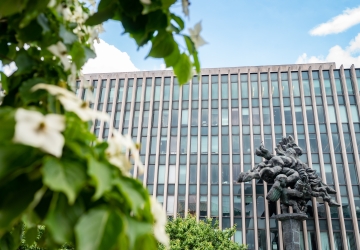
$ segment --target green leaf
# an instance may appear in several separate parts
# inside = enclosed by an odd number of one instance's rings
[[[186,83],[192,76],[192,65],[190,60],[188,56],[184,53],[182,53],[179,58],[179,60],[177,64],[173,67],[175,73],[178,79],[180,85],[182,85]]]
[[[32,87],[39,83],[45,83],[46,81],[45,79],[41,78],[31,78],[28,80],[23,82],[20,88],[19,89],[19,93],[22,99],[25,104],[30,104],[28,103],[34,102],[38,103],[41,99],[42,97],[47,96],[47,92],[45,90],[35,91],[35,92],[31,90]]]
[[[189,36],[184,35],[184,37],[187,47],[188,50],[191,55],[195,52],[196,52],[196,50],[195,46],[193,42]]]
[[[28,54],[25,50],[20,50],[17,54],[16,59],[15,57],[15,62],[18,69],[17,70],[14,74],[17,75],[19,75],[30,72],[32,69],[36,68],[36,63]]]
[[[6,92],[10,91],[8,89],[8,77],[2,72],[0,72],[0,82],[2,86],[2,87]]]
[[[147,192],[139,181],[135,179],[126,177],[123,177],[116,179],[115,184],[118,188],[127,202],[127,204],[130,204],[131,208],[131,209],[135,215],[137,215],[139,210],[143,209],[144,206],[148,198],[148,196]]]
[[[84,167],[78,162],[73,160],[65,160],[59,161],[58,159],[51,157],[45,157],[44,164],[42,169],[43,173],[43,180],[46,185],[51,189],[55,191],[63,192],[68,197],[69,204],[73,204],[79,191],[84,184],[86,180],[86,175]]]
[[[175,47],[172,53],[168,56],[164,58],[164,59],[166,66],[166,67],[170,67],[175,66],[178,62],[180,55],[180,51],[178,47],[179,46],[175,46]]]
[[[163,8],[164,10],[168,10],[172,4],[173,4],[177,1],[175,0],[162,0]]]
[[[95,13],[86,20],[85,24],[91,26],[97,25],[102,23],[110,19],[114,16],[118,6],[117,7],[117,3],[113,1],[111,1],[111,2],[105,9],[99,10],[99,11]]]
[[[165,32],[161,32],[153,39],[152,43],[152,47],[149,53],[148,57],[150,56],[156,58],[163,58],[168,56],[172,53],[174,49],[176,44],[173,37],[171,33]]]
[[[42,28],[43,30],[43,34],[49,32],[50,30],[49,23],[48,25],[48,20],[44,14],[42,12],[41,14],[37,16],[37,21]]]
[[[37,226],[35,226],[31,228],[27,230],[26,229],[25,238],[26,242],[28,245],[32,245],[35,241],[37,237],[38,233],[38,229]]]
[[[147,16],[148,19],[146,25],[146,32],[165,30],[169,23],[168,20],[168,16],[161,10],[156,10],[156,11],[149,13]]]
[[[52,201],[49,212],[45,220],[45,224],[51,233],[55,241],[60,244],[66,242],[74,242],[74,227],[76,223],[80,216],[84,213],[85,209],[83,203],[77,199],[74,205],[70,206],[67,201],[66,196],[60,193],[61,194],[55,194]]]
[[[196,69],[197,73],[200,73],[200,64],[197,51],[196,51],[193,53],[194,65]]]
[[[3,250],[13,250],[17,249],[17,247],[14,241],[13,235],[9,232],[8,232],[0,238],[0,249]]]
[[[21,12],[25,7],[27,2],[27,0],[1,0],[0,3],[0,19],[7,16],[13,15],[13,14]]]
[[[70,52],[70,54],[74,63],[75,63],[77,68],[81,68],[85,63],[88,59],[93,58],[97,57],[96,56],[95,52],[91,50],[91,49],[84,45],[79,42],[74,42]]]
[[[0,188],[1,199],[0,200],[0,238],[6,229],[7,229],[19,219],[21,215],[28,207],[34,199],[36,192],[41,188],[42,184],[41,180],[30,181],[26,176],[22,175],[17,178],[10,181],[5,184],[3,179]]]
[[[73,32],[72,32],[66,29],[64,25],[61,24],[60,27],[59,32],[59,36],[64,40],[62,41],[66,44],[71,44],[79,39],[78,38]]]
[[[96,200],[100,198],[106,191],[110,191],[112,186],[112,175],[110,166],[98,161],[93,158],[90,158],[88,164],[88,174],[94,181],[96,185],[96,192],[94,195],[93,199]]]
[[[39,150],[25,145],[5,143],[4,144],[0,143],[0,160],[1,164],[0,169],[0,181],[4,181],[10,174],[16,171],[29,171],[29,169],[34,168],[33,163],[39,159]],[[10,124],[5,124],[4,127],[4,132],[10,131],[15,128],[10,126]],[[0,138],[4,138],[4,136],[0,136]],[[9,129],[7,129],[8,125],[9,125]],[[0,135],[2,135],[1,131]]]
[[[132,218],[127,216],[126,219],[127,230],[126,230],[129,242],[129,249],[134,249],[135,245],[139,246],[138,242],[139,244],[140,239],[147,235],[153,235],[153,226],[151,223],[141,222],[143,221],[138,221]],[[154,248],[155,247],[150,245],[151,246],[147,246],[149,250]],[[140,244],[140,246],[145,246],[142,244]],[[138,249],[142,249],[140,248],[135,248]]]
[[[184,29],[185,25],[184,26],[184,21],[178,16],[172,13],[170,14],[172,15],[170,15],[172,19],[173,20],[178,24],[179,28],[180,31]]]
[[[117,243],[118,239],[121,235],[123,228],[123,221],[120,215],[115,211],[109,208],[101,207],[91,209],[91,210],[86,214],[81,217],[75,228],[76,237],[77,249],[96,250],[101,249],[113,249]]]

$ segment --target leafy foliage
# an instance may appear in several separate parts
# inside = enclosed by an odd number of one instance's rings
[[[172,67],[179,80],[180,85],[186,83],[192,76],[194,66],[197,72],[200,72],[200,65],[196,48],[192,39],[183,32],[185,27],[184,22],[181,18],[170,11],[170,7],[177,2],[174,0],[154,0],[150,1],[130,0],[101,0],[98,7],[98,12],[94,14],[87,20],[87,24],[92,25],[96,25],[110,19],[119,20],[122,24],[125,33],[134,39],[139,47],[151,42],[152,46],[148,55],[150,57],[159,58],[163,58],[167,67]],[[178,44],[173,37],[181,36],[184,40],[187,46],[187,51],[181,52]],[[149,4],[144,3],[149,1]]]
[[[218,222],[213,224],[211,219],[209,218],[204,221],[200,220],[199,222],[196,221],[196,217],[189,214],[187,218],[178,217],[173,220],[168,222],[166,226],[166,231],[170,237],[170,250],[177,250],[189,249],[200,250],[244,250],[248,249],[246,245],[239,245],[231,240],[231,238],[235,233],[236,229],[235,226],[232,228],[224,230],[219,230]],[[159,250],[165,249],[164,246],[160,245]]]
[[[184,29],[184,21],[169,10],[176,0],[155,0],[151,1],[127,0],[101,0],[96,12],[91,11],[88,3],[74,0],[1,0],[0,5],[0,60],[3,65],[14,64],[18,68],[10,77],[1,72],[1,84],[5,94],[0,107],[0,243],[1,249],[16,249],[23,244],[21,239],[25,236],[27,247],[54,249],[64,248],[64,242],[69,242],[79,249],[142,249],[144,243],[147,249],[157,249],[158,240],[166,243],[167,237],[159,231],[154,235],[154,228],[161,228],[166,221],[159,209],[155,210],[147,191],[138,180],[129,176],[130,154],[140,170],[138,150],[130,139],[113,132],[114,138],[106,142],[98,141],[90,131],[94,118],[108,119],[104,115],[90,109],[87,101],[80,100],[71,91],[77,78],[81,78],[79,71],[87,60],[94,57],[93,43],[101,29],[101,22],[111,19],[120,21],[125,31],[140,47],[151,41],[152,46],[148,56],[164,59],[168,67],[173,67],[181,85],[191,79],[193,67],[200,69],[196,48],[190,37],[182,33]],[[174,39],[175,35],[184,36],[188,50],[181,51]],[[39,236],[37,225],[44,225],[47,229]],[[19,226],[23,220],[27,227],[25,235]]]

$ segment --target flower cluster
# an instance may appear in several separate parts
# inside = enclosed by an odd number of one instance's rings
[[[166,247],[169,247],[169,236],[166,234],[165,227],[167,220],[166,214],[162,206],[156,199],[157,198],[152,197],[151,200],[151,211],[155,219],[154,232],[156,239]]]

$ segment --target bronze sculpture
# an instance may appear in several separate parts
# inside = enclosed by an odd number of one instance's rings
[[[256,150],[256,155],[266,159],[248,172],[239,173],[238,182],[246,182],[255,179],[260,179],[273,184],[266,197],[269,200],[274,202],[280,199],[281,207],[283,213],[288,213],[288,208],[289,206],[293,207],[295,213],[306,213],[306,203],[313,197],[320,197],[331,206],[341,206],[328,194],[335,194],[336,191],[323,182],[321,178],[318,174],[299,159],[302,154],[302,150],[296,143],[292,136],[289,136],[282,139],[277,146],[276,150],[276,155],[272,154],[262,145]]]

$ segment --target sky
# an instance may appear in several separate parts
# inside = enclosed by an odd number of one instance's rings
[[[200,20],[202,24],[201,36],[209,43],[199,48],[200,63],[202,68],[272,65],[317,62],[335,62],[338,68],[342,63],[346,68],[353,64],[360,68],[360,2],[355,0],[293,0],[289,1],[281,0],[228,0],[224,1],[204,0],[191,0],[189,19],[182,14],[180,2],[176,3],[172,10],[183,17],[186,22],[185,32],[189,33],[188,28],[192,28]],[[104,24],[105,33],[100,34],[101,43],[96,45],[99,57],[91,62],[91,67],[85,66],[84,73],[92,73],[141,70],[157,70],[166,68],[161,59],[145,58],[150,49],[150,45],[138,49],[135,43],[127,34],[122,35],[123,29],[120,23],[111,21]]]
[[[360,1],[356,0],[224,0],[190,0],[189,17],[185,17],[182,12],[181,1],[179,0],[171,9],[185,20],[185,33],[189,34],[188,30],[201,20],[202,27],[201,35],[208,43],[198,49],[202,68],[274,65],[302,63],[335,62],[338,69],[342,63],[346,68],[355,63],[355,67],[360,67]],[[83,73],[100,73],[166,69],[163,60],[150,58],[145,59],[150,49],[150,44],[138,49],[134,41],[126,34],[122,35],[123,29],[119,22],[109,21],[104,23],[105,32],[100,34],[101,44],[95,44],[97,58],[89,60],[83,68]],[[15,68],[15,64],[10,67],[6,66],[2,70],[11,73]]]

